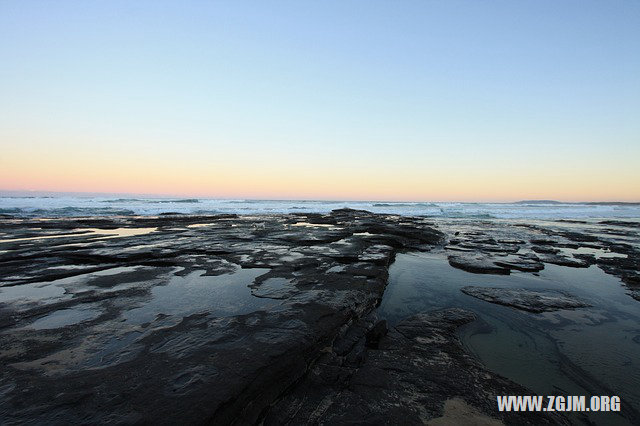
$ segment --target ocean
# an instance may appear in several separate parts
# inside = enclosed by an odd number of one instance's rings
[[[401,215],[452,218],[545,219],[640,218],[640,203],[567,203],[538,201],[510,203],[417,202],[343,201],[285,200],[260,200],[189,198],[134,198],[57,196],[13,197],[0,197],[0,214],[19,217],[74,217],[83,216],[158,215],[164,213],[195,214],[259,214],[294,213],[325,213],[338,208],[362,209],[377,213],[397,214]]]

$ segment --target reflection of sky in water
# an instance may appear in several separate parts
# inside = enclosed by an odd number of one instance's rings
[[[69,325],[74,324],[93,319],[99,316],[103,312],[100,310],[82,306],[73,308],[59,310],[52,313],[33,322],[29,327],[37,330],[46,329],[51,329],[60,328]]]
[[[628,256],[624,254],[609,251],[609,250],[600,249],[585,247],[580,247],[576,249],[570,248],[559,248],[561,252],[568,255],[581,254],[587,254],[595,256],[595,258],[612,258],[616,257],[625,258]]]
[[[85,274],[81,274],[48,282],[40,282],[0,287],[0,303],[25,304],[32,302],[37,302],[47,304],[61,301],[73,297],[73,290],[84,290],[80,285],[89,282],[93,278],[110,276],[133,271],[140,267],[114,267]],[[78,266],[65,266],[56,269],[78,269]],[[71,289],[71,293],[66,291]]]
[[[51,235],[43,235],[31,237],[16,238],[4,239],[0,239],[0,243],[6,243],[13,242],[26,241],[46,239],[58,238],[69,237],[76,237],[87,236],[91,235],[90,231],[86,230],[79,231],[75,231],[70,233],[66,233]]]
[[[202,271],[196,271],[184,276],[171,276],[167,284],[153,287],[151,300],[140,307],[125,312],[124,316],[127,321],[139,324],[153,321],[158,314],[182,317],[201,312],[208,312],[216,316],[240,315],[267,308],[274,305],[275,301],[253,297],[248,286],[257,277],[270,270],[263,268],[239,269],[233,273],[216,276],[204,276]]]
[[[259,297],[277,299],[283,299],[287,297],[290,289],[293,289],[292,281],[285,278],[278,277],[274,278],[269,278],[260,283],[261,284],[252,290],[252,295]]]
[[[78,229],[69,233],[20,238],[4,239],[0,240],[0,243],[4,243],[26,241],[57,238],[72,237],[88,237],[93,239],[97,236],[101,236],[100,239],[126,237],[149,234],[158,228],[152,227],[150,228],[120,228],[110,229],[88,228]]]
[[[509,276],[470,273],[450,267],[444,255],[426,254],[400,254],[391,268],[389,282],[379,309],[379,315],[394,324],[402,318],[416,313],[440,308],[457,307],[467,308],[478,314],[480,320],[461,328],[460,335],[466,347],[483,361],[488,368],[525,386],[540,394],[591,395],[594,387],[618,395],[626,402],[640,410],[640,306],[626,292],[619,279],[606,274],[595,266],[588,268],[571,268],[546,264],[540,275],[516,272]],[[459,289],[466,285],[481,286],[564,290],[587,301],[594,307],[574,310],[563,310],[541,314],[533,314],[479,300],[462,293]],[[619,424],[620,418],[614,415],[591,414],[590,419],[600,424]]]
[[[38,301],[46,299],[56,299],[57,302],[65,293],[65,289],[52,283],[30,283],[0,288],[0,303],[10,303],[23,300],[26,301]]]
[[[290,226],[297,227],[304,227],[319,228],[338,229],[340,228],[335,225],[329,224],[318,224],[306,222],[298,222],[293,224]]]

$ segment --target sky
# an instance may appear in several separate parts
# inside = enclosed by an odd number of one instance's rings
[[[322,1],[0,1],[0,190],[106,192],[230,198],[443,201],[510,201],[524,199],[553,199],[569,201],[640,201],[640,1]]]

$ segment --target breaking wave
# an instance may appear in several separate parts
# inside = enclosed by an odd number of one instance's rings
[[[134,215],[159,215],[165,213],[194,214],[268,214],[291,213],[325,213],[338,208],[349,208],[366,210],[378,213],[413,216],[481,219],[516,219],[520,218],[537,219],[627,218],[640,218],[640,204],[600,203],[555,203],[534,202],[504,203],[403,202],[298,200],[247,200],[237,199],[231,200],[184,198],[128,198],[106,197],[32,197],[14,197],[0,197],[0,213],[4,216],[29,217],[60,217]]]

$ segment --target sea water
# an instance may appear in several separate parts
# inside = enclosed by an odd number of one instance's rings
[[[311,200],[258,200],[194,198],[136,198],[57,196],[2,196],[0,200],[0,214],[22,217],[108,216],[119,215],[158,215],[164,213],[197,214],[265,214],[288,213],[327,213],[334,209],[344,208],[361,209],[377,213],[450,218],[553,219],[618,218],[640,218],[640,204],[604,203],[569,203],[547,202],[487,203],[429,202],[335,201]]]
[[[477,314],[477,320],[459,329],[459,335],[464,346],[489,369],[530,389],[537,395],[584,395],[588,398],[593,395],[618,395],[623,402],[622,413],[623,417],[638,415],[640,411],[640,312],[637,301],[630,297],[618,278],[606,274],[594,265],[588,268],[572,268],[548,264],[538,275],[515,271],[510,275],[473,274],[451,267],[444,253],[405,253],[398,255],[390,270],[389,282],[377,314],[393,326],[407,316],[439,309],[455,307],[469,310]],[[494,287],[559,290],[568,292],[589,303],[590,307],[573,310],[561,310],[539,314],[531,313],[477,299],[461,292],[461,288],[468,285]],[[632,424],[615,413],[568,414],[573,423],[580,424],[591,422],[598,424]]]

